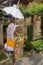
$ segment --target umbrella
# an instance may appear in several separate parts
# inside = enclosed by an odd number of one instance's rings
[[[4,10],[7,14],[8,16],[10,14],[14,17],[20,19],[24,19],[24,17],[20,10],[19,11],[19,7],[14,4],[14,6],[7,7],[3,8],[3,12]]]

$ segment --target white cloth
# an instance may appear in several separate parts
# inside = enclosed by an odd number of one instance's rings
[[[14,38],[14,32],[17,26],[20,26],[18,25],[14,25],[16,24],[13,23],[9,24],[9,25],[7,29],[7,38],[9,38],[13,40]]]
[[[9,25],[7,29],[7,38],[13,39],[13,30],[15,27],[16,26],[12,23],[10,24]]]
[[[5,46],[4,46],[7,52],[8,51],[14,51],[14,48],[12,48],[8,46],[7,45],[5,42]]]

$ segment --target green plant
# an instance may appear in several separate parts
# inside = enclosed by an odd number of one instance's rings
[[[1,57],[0,55],[0,62],[6,59],[7,57],[4,53]]]
[[[37,14],[38,15],[43,14],[43,4],[34,4],[31,6],[31,10],[33,14]]]
[[[28,11],[30,10],[26,7],[23,7],[21,3],[19,6],[19,8],[25,17],[31,16],[32,15],[31,11]]]
[[[31,41],[32,41],[33,37],[33,25],[29,25],[27,28],[27,32],[28,40]]]
[[[31,41],[25,40],[24,46],[24,50],[28,52],[29,51],[33,49],[33,47],[31,43],[29,42]]]
[[[36,48],[36,51],[40,51],[43,50],[43,40],[36,40],[38,41],[33,41],[32,44],[35,50]]]
[[[36,14],[39,15],[41,15],[42,14],[43,16],[43,4],[31,4],[30,9],[26,7],[23,7],[21,3],[19,6],[19,7],[21,11],[24,15],[25,17],[29,16],[28,17]]]

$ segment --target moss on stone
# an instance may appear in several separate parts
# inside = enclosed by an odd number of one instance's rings
[[[0,56],[0,62],[6,59],[7,59],[7,58],[6,54],[2,54],[4,55]]]

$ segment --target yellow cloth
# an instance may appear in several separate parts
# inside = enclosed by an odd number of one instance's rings
[[[24,45],[24,37],[22,37],[22,45]]]
[[[8,38],[7,39],[7,46],[12,47],[10,48],[14,48],[16,44],[16,40],[12,40]],[[22,47],[24,44],[24,37],[22,37]]]
[[[14,48],[16,43],[16,41],[14,40],[10,40],[12,39],[7,38],[7,45],[10,47]]]

